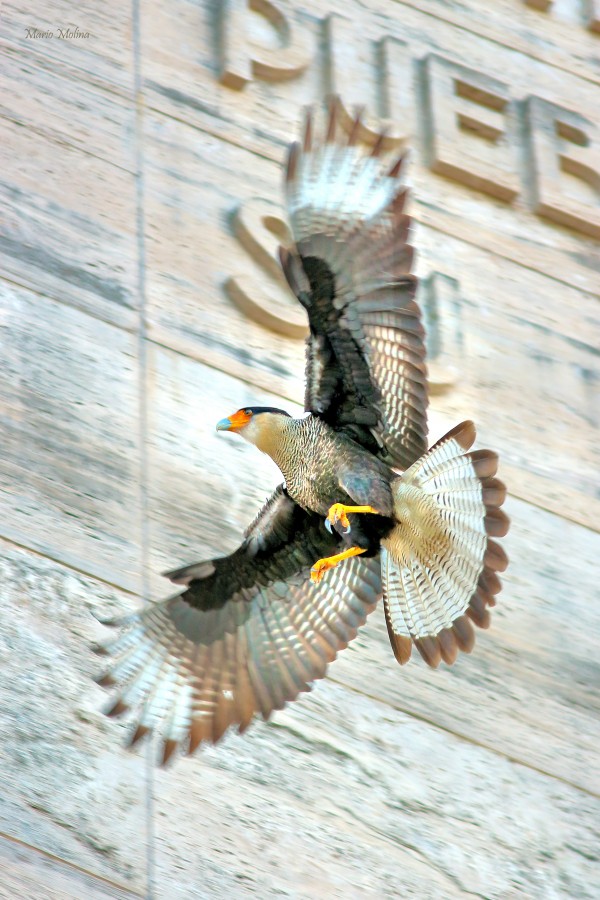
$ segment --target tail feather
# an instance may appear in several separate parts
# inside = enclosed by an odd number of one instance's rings
[[[500,508],[506,496],[506,487],[496,476],[498,455],[488,450],[469,452],[476,436],[473,422],[465,422],[453,429],[407,470],[393,485],[397,526],[383,542],[382,556],[383,596],[388,635],[396,658],[401,665],[410,659],[412,642],[429,666],[437,667],[441,661],[452,665],[460,651],[470,653],[476,638],[472,623],[483,629],[490,625],[489,607],[495,606],[495,596],[502,588],[496,572],[506,570],[508,559],[503,549],[494,539],[506,535],[510,520]]]

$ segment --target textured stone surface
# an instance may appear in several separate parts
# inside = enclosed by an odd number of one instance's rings
[[[272,163],[180,122],[149,114],[147,125],[146,217],[147,229],[147,303],[150,335],[159,342],[193,355],[225,371],[284,394],[293,391],[302,398],[303,349],[299,342],[275,337],[236,308],[225,290],[225,282],[234,274],[252,275],[257,272],[267,292],[271,281],[242,248],[232,232],[231,222],[237,209],[252,197],[280,194],[281,170]],[[273,253],[278,245],[273,237]]]
[[[145,84],[150,106],[228,141],[279,159],[290,135],[297,133],[297,109],[308,102],[318,102],[336,84],[348,109],[360,103],[376,108],[396,125],[402,123],[402,134],[409,142],[420,198],[443,230],[452,233],[464,222],[478,229],[476,242],[497,240],[514,255],[522,240],[527,241],[528,264],[545,271],[546,248],[565,258],[572,270],[597,287],[598,242],[555,227],[534,214],[530,193],[536,160],[527,132],[523,102],[528,96],[548,97],[561,106],[587,116],[592,125],[590,163],[597,172],[597,136],[594,113],[600,100],[600,85],[553,65],[551,57],[543,63],[511,45],[508,35],[503,41],[455,23],[456,18],[434,18],[410,4],[398,3],[393,17],[385,0],[370,3],[368,12],[357,2],[345,6],[343,12],[349,24],[340,33],[340,54],[323,39],[328,13],[337,13],[336,4],[304,3],[302,7],[309,15],[296,17],[292,6],[287,12],[287,24],[304,30],[313,52],[313,62],[301,76],[284,83],[257,75],[242,91],[223,86],[215,76],[218,54],[208,58],[190,41],[189,5],[183,1],[167,8],[160,0],[146,0],[149,14],[142,32]],[[450,64],[462,62],[484,78],[501,73],[511,99],[505,113],[509,136],[501,159],[518,173],[519,193],[514,203],[500,202],[431,171],[431,151],[427,123],[425,60],[433,53]],[[487,138],[468,127],[459,131],[463,152],[475,161],[489,152]],[[568,179],[556,187],[567,195],[573,190],[582,202],[598,208],[594,188]],[[246,34],[257,33],[264,44],[278,39],[261,15],[247,15]],[[210,3],[206,0],[194,12],[194,26],[211,35],[215,24]],[[485,105],[472,103],[474,118],[485,113]],[[389,61],[384,64],[383,40],[388,40]],[[580,255],[583,245],[590,259],[587,265]],[[175,7],[183,13],[180,19],[171,12]]]
[[[0,219],[0,276],[62,302],[67,302],[123,327],[131,327],[133,320],[132,308],[137,305],[136,290],[134,179],[130,172],[80,150],[75,141],[68,145],[47,135],[47,114],[41,106],[35,115],[29,106],[33,121],[40,122],[42,135],[37,128],[25,127],[19,112],[14,120],[0,119],[0,168],[12,176],[0,184],[2,215]],[[131,165],[130,155],[124,162]]]
[[[134,112],[129,98],[104,90],[96,84],[73,78],[63,70],[50,73],[39,61],[34,62],[17,47],[6,44],[3,48],[3,90],[0,102],[1,115],[38,134],[77,148],[87,154],[95,156],[131,172],[135,171],[134,147],[130,137],[134,124]],[[36,47],[48,46],[38,40]],[[42,172],[36,169],[41,181]]]
[[[2,6],[2,38],[9,48],[14,48],[27,55],[34,64],[49,68],[51,73],[54,67],[67,72],[75,80],[83,80],[108,86],[111,90],[131,98],[134,85],[134,58],[132,52],[132,24],[130,8],[112,0],[99,6],[91,0],[85,0],[74,10],[69,0],[59,0],[50,7],[25,7],[10,0]],[[89,37],[81,38],[61,37],[60,32],[76,30]],[[37,37],[31,34],[31,30],[41,33],[50,33],[52,37]]]
[[[578,790],[400,712],[381,702],[327,681],[268,725],[257,725],[243,742],[232,735],[222,747],[163,775],[156,789],[163,814],[157,821],[157,872],[165,885],[175,859],[185,860],[185,870],[172,894],[178,898],[193,898],[200,887],[210,896],[371,897],[391,896],[438,897],[595,897],[599,801]],[[185,822],[193,817],[198,823],[191,834]],[[360,668],[360,651],[353,661]]]
[[[421,0],[278,3],[142,0],[131,5],[61,4],[36,12],[5,2],[0,25],[0,180],[1,494],[0,537],[0,897],[347,897],[595,898],[599,893],[597,660],[598,460],[598,214],[600,72],[592,4]],[[157,599],[169,591],[160,570],[232,548],[279,477],[271,462],[231,436],[214,434],[215,420],[250,401],[294,408],[302,400],[303,342],[288,335],[302,323],[273,274],[274,245],[285,236],[277,219],[284,145],[297,130],[303,104],[320,101],[329,90],[340,90],[347,118],[357,102],[369,107],[360,138],[368,141],[387,118],[389,147],[411,143],[412,210],[433,346],[444,348],[429,429],[433,439],[461,418],[477,419],[481,444],[500,449],[514,523],[508,542],[512,562],[491,629],[456,667],[432,673],[416,660],[400,670],[390,652],[380,609],[311,695],[240,737],[165,770],[152,771],[153,747],[130,754],[121,747],[128,728],[100,715],[106,697],[91,679],[102,668],[90,645],[106,633],[90,613],[117,613],[139,604],[142,585]],[[26,31],[76,27],[90,38],[30,38]]]
[[[0,330],[5,378],[0,388],[0,407],[3,418],[3,450],[0,466],[0,534],[130,589],[139,589],[140,559],[138,388],[135,338],[129,333],[87,316],[78,310],[1,282],[2,326]]]
[[[34,897],[38,900],[79,900],[83,897],[90,900],[129,900],[143,895],[90,874],[51,855],[41,853],[18,841],[0,838],[0,869],[2,873],[2,884],[0,888],[0,896],[14,900],[27,900]]]
[[[145,886],[146,787],[143,761],[128,754],[120,745],[124,731],[102,715],[103,693],[91,680],[101,669],[101,661],[91,653],[91,643],[105,633],[92,615],[116,615],[131,606],[124,594],[42,557],[0,541],[0,665],[3,674],[0,686],[0,732],[2,736],[2,765],[0,771],[0,831],[80,867],[141,889]]]

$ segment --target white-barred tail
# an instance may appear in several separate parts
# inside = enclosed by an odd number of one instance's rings
[[[501,508],[506,492],[504,485],[495,477],[498,459],[496,454],[488,450],[468,452],[475,439],[475,428],[472,422],[464,422],[448,433],[394,482],[393,487],[397,525],[384,542],[381,555],[384,605],[388,632],[396,658],[402,665],[409,659],[413,641],[427,663],[435,668],[442,659],[449,664],[453,663],[459,650],[470,652],[475,641],[471,621],[485,629],[489,624],[489,607],[495,604],[494,596],[502,589],[496,571],[504,571],[508,563],[505,551],[491,538],[505,536],[510,522]]]

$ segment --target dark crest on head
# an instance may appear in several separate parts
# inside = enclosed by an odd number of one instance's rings
[[[290,417],[290,414],[284,410],[277,408],[271,407],[253,406],[249,406],[244,408],[244,412],[250,415],[256,415],[262,413],[272,413],[279,414]]]

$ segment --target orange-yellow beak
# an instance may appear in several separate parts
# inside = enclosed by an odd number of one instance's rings
[[[222,419],[217,423],[216,428],[217,431],[238,430],[245,426],[253,416],[242,409],[241,409],[230,416]]]

